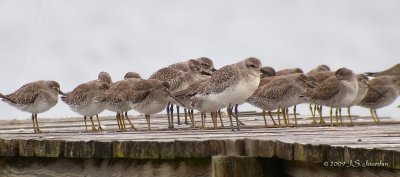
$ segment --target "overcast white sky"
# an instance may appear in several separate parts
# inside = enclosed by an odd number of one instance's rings
[[[250,56],[259,57],[264,65],[271,66],[278,70],[284,68],[299,67],[306,71],[320,64],[326,64],[335,69],[345,66],[357,73],[368,71],[380,71],[400,62],[400,1],[392,0],[377,1],[373,0],[340,0],[332,1],[310,0],[273,1],[257,0],[244,1],[234,0],[205,0],[199,1],[153,0],[140,1],[106,0],[76,1],[64,0],[34,0],[30,1],[14,0],[0,0],[0,55],[1,65],[0,93],[11,93],[25,83],[41,79],[58,81],[65,92],[72,90],[78,84],[95,79],[99,71],[108,71],[113,77],[114,81],[120,80],[127,71],[136,71],[146,78],[158,69],[173,63],[196,57],[205,56],[213,59],[217,68],[236,62]],[[60,101],[53,109],[40,115],[40,117],[60,117],[79,116]],[[4,103],[0,103],[0,114],[1,119],[29,118],[30,114],[21,112]],[[399,98],[395,103],[378,111],[378,115],[398,117],[400,110],[395,107],[400,104]],[[369,115],[368,109],[360,108],[353,108],[354,114]],[[257,110],[245,104],[240,110]],[[302,106],[301,114],[310,114],[305,110],[307,106]],[[110,111],[102,115],[113,115]]]

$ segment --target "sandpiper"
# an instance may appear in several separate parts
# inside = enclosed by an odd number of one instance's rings
[[[331,71],[329,66],[328,66],[324,64],[320,65],[319,65],[315,68],[306,73],[306,75],[311,75],[309,74],[319,72],[326,71]]]
[[[142,78],[141,77],[138,73],[134,72],[129,72],[124,75],[124,80],[116,82],[111,84],[110,88],[101,96],[97,99],[100,103],[103,103],[106,107],[106,109],[111,111],[116,112],[116,117],[118,125],[119,130],[122,131],[126,131],[126,128],[124,118],[126,118],[130,124],[132,129],[136,130],[135,126],[132,123],[128,116],[127,112],[131,109],[128,102],[122,99],[120,95],[128,89],[130,84],[134,83],[136,80],[140,80]]]
[[[376,109],[378,109],[386,106],[389,105],[394,102],[399,94],[400,86],[400,76],[379,76],[375,78],[368,82],[369,88],[365,97],[361,101],[358,105],[365,107],[370,109],[370,112],[372,117],[375,122],[379,122],[378,115],[377,117]]]
[[[365,74],[368,76],[375,77],[387,75],[398,76],[400,76],[400,64],[396,64],[396,65],[386,70],[379,72],[366,72]]]
[[[175,93],[179,96],[188,97],[189,105],[193,108],[201,112],[215,112],[222,108],[227,107],[228,112],[228,116],[230,120],[232,130],[234,130],[232,118],[232,110],[234,105],[243,103],[252,95],[259,85],[260,79],[261,62],[259,59],[251,57],[237,63],[225,66],[213,73],[209,79],[207,79],[203,82],[195,83],[198,85],[192,85],[185,90]],[[237,130],[239,130],[239,123],[236,116],[237,126]]]
[[[287,108],[298,104],[301,95],[305,93],[309,87],[314,87],[310,83],[309,79],[306,75],[297,73],[298,74],[291,74],[283,76],[278,77],[267,84],[258,89],[258,91],[254,95],[252,99],[252,104],[262,109],[268,110],[270,117],[272,118],[270,111],[278,109],[278,126],[282,126],[280,124],[279,110],[281,109],[283,112],[283,116],[285,120],[285,124],[289,123],[287,115]],[[297,120],[295,116],[295,124],[297,124]]]
[[[335,114],[336,112],[336,122],[338,125],[338,119],[337,115],[340,108],[345,107],[349,107],[355,99],[357,95],[357,79],[355,74],[350,70],[346,68],[340,68],[335,72],[335,76],[329,78],[324,81],[318,85],[308,97],[311,103],[331,107],[330,112],[331,126],[333,126],[332,113],[332,108],[337,108]],[[350,114],[349,116],[350,121],[352,122]]]
[[[85,126],[87,132],[87,125],[86,120],[88,116],[91,120],[92,126],[92,131],[96,131],[96,129],[93,120],[93,116],[96,116],[99,126],[98,130],[102,130],[100,122],[98,118],[98,114],[105,110],[105,105],[97,101],[97,98],[103,95],[110,86],[111,82],[111,76],[106,72],[100,72],[98,76],[98,80],[90,81],[79,85],[70,92],[61,97],[62,101],[69,105],[71,109],[79,114],[84,116]]]
[[[55,81],[50,81],[40,80],[38,81],[32,82],[24,85],[13,93],[9,94],[4,97],[2,95],[2,100],[14,107],[22,111],[32,113],[31,119],[32,118],[34,132],[37,133],[41,132],[39,126],[37,115],[38,113],[42,113],[48,110],[57,104],[58,100],[58,94],[65,94],[60,91],[60,85]]]
[[[192,60],[187,61],[189,69],[189,71],[188,72],[182,71],[171,66],[163,68],[151,75],[149,79],[155,79],[168,82],[170,86],[169,91],[172,92],[176,92],[182,90],[186,88],[191,84],[196,81],[204,79],[204,75],[208,76],[212,74],[204,71],[203,71],[201,63],[196,60],[190,59]],[[167,107],[167,112],[171,125],[168,127],[172,129],[174,128],[173,119],[173,105],[178,103],[176,103],[172,98],[171,101]],[[182,124],[180,122],[180,117],[178,117],[178,124]],[[181,66],[181,65],[177,65],[177,66]],[[186,65],[183,65],[184,66],[186,67]]]
[[[150,115],[157,113],[161,111],[166,108],[171,99],[169,98],[173,98],[177,103],[184,105],[169,92],[170,84],[167,82],[154,79],[149,79],[147,80],[137,80],[134,84],[130,84],[128,88],[124,92],[120,94],[121,98],[129,103],[129,106],[133,109],[139,112],[144,114],[148,125],[148,129],[150,130]],[[170,126],[170,121],[169,124]]]

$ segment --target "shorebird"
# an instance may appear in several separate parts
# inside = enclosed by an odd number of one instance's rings
[[[400,64],[396,64],[396,65],[386,70],[379,72],[366,72],[365,74],[368,76],[375,77],[387,75],[398,76],[400,76]]]
[[[268,110],[268,113],[273,120],[270,111],[278,109],[278,125],[280,128],[280,119],[279,112],[280,108],[283,112],[284,119],[288,119],[287,112],[287,108],[298,104],[301,95],[305,93],[309,88],[314,86],[310,82],[308,77],[306,75],[297,73],[298,74],[292,74],[278,77],[267,84],[258,89],[252,98],[251,104],[264,110]],[[286,126],[290,121],[285,121]],[[296,116],[295,118],[295,124],[297,124]]]
[[[5,96],[2,95],[2,100],[14,107],[22,111],[32,113],[31,119],[32,118],[34,132],[37,133],[41,132],[39,126],[37,115],[38,113],[42,113],[48,110],[57,104],[58,100],[58,94],[65,94],[60,91],[60,85],[55,81],[50,81],[41,80],[33,82],[24,85],[13,93]]]
[[[169,92],[170,84],[167,82],[154,79],[149,79],[147,80],[138,80],[128,86],[124,92],[120,94],[121,98],[129,103],[130,107],[140,113],[144,114],[148,125],[148,129],[150,130],[150,115],[157,113],[161,111],[166,108],[171,99],[169,98],[173,98],[177,102],[182,105],[184,105]],[[168,118],[169,129],[171,123]]]
[[[100,72],[98,76],[98,80],[94,80],[79,85],[70,92],[65,94],[61,98],[63,102],[70,106],[71,110],[79,114],[84,116],[85,126],[87,132],[87,117],[89,117],[91,121],[92,125],[92,131],[96,131],[96,129],[93,120],[93,116],[96,116],[99,126],[98,130],[102,130],[101,124],[98,118],[98,114],[105,110],[105,105],[97,101],[97,98],[103,95],[110,86],[111,82],[111,76],[106,72]]]
[[[172,92],[176,92],[182,90],[186,88],[191,84],[196,81],[204,79],[204,75],[208,76],[211,75],[210,73],[203,71],[202,66],[198,61],[192,59],[188,61],[187,60],[189,67],[190,71],[186,72],[182,71],[170,66],[168,67],[163,68],[159,70],[150,76],[149,79],[155,79],[168,82],[170,86],[169,91]],[[178,103],[176,103],[172,98],[171,101],[168,105],[167,108],[167,112],[171,125],[168,127],[172,129],[174,128],[173,119],[173,105]],[[180,119],[178,119],[178,124],[180,124]]]
[[[126,131],[126,128],[124,118],[126,118],[130,124],[132,129],[136,130],[135,126],[132,123],[128,116],[127,112],[131,109],[128,102],[122,99],[120,95],[121,94],[126,91],[129,87],[129,85],[134,83],[138,80],[141,80],[141,76],[138,73],[134,72],[129,72],[124,75],[124,80],[116,82],[111,84],[110,88],[101,96],[97,99],[100,103],[103,103],[106,107],[106,109],[111,111],[116,112],[116,117],[118,125],[119,130],[122,131]]]
[[[338,125],[338,116],[337,118],[338,112],[343,107],[349,107],[355,99],[357,95],[357,79],[355,74],[350,70],[346,68],[340,68],[335,72],[335,76],[329,78],[324,81],[317,86],[308,97],[310,102],[316,104],[330,107],[330,114],[331,126],[333,126],[332,113],[332,108],[337,108],[335,114],[336,112],[336,122]],[[352,122],[351,114],[349,116],[350,121]],[[319,118],[322,119],[321,113]]]
[[[212,60],[206,57],[199,57],[201,58],[193,59],[199,62],[203,71],[202,78],[198,78],[197,80],[201,80],[210,77],[211,73],[215,71],[214,65]],[[190,72],[191,70],[190,64],[191,65],[192,63],[193,65],[192,60],[188,60],[188,61],[176,63],[169,66],[170,67],[177,69],[184,72]],[[180,119],[179,106],[176,106],[177,110],[177,119],[178,117],[177,124],[179,125],[181,124]],[[185,119],[185,124],[188,124],[187,117],[187,111],[188,110],[184,109]],[[173,112],[173,108],[169,108],[171,112]],[[191,110],[189,110],[190,113],[194,112]]]
[[[399,94],[400,86],[400,76],[378,76],[368,82],[369,88],[365,97],[361,101],[358,105],[365,107],[370,109],[370,112],[372,117],[375,122],[379,122],[378,115],[377,117],[376,109],[378,109],[386,106],[389,105],[394,102]]]
[[[335,75],[335,72],[327,70],[330,69],[328,66],[324,65],[319,65],[318,67],[308,72],[307,75],[315,79],[315,84],[318,85],[327,79]],[[317,110],[320,116],[320,124],[325,124],[325,122],[322,118],[322,106],[320,105],[314,104],[314,108],[312,107],[312,103],[309,103],[309,108],[312,115],[312,116],[313,121],[312,124],[316,124],[317,122],[315,118],[316,116],[316,114]]]
[[[198,82],[189,86],[189,87],[184,90],[174,93],[179,97],[185,97],[189,101],[186,105],[201,112],[215,112],[222,108],[227,107],[228,114],[233,132],[234,128],[232,118],[232,110],[234,105],[243,103],[252,95],[259,85],[260,79],[261,62],[259,59],[251,57],[237,63],[225,66],[213,73],[209,79],[207,79],[203,82]],[[238,120],[236,116],[237,126],[237,130],[241,130],[240,129]]]

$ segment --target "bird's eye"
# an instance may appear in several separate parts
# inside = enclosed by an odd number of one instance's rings
[[[206,64],[202,64],[203,67],[208,67],[208,65]]]
[[[250,67],[255,68],[256,66],[254,64],[250,64]]]

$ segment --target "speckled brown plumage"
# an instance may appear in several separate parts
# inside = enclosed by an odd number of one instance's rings
[[[275,75],[278,76],[293,74],[298,73],[303,73],[303,70],[299,68],[290,68],[288,69],[284,69],[277,71],[276,71]]]

